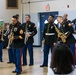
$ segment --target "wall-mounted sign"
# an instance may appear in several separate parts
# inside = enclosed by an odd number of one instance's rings
[[[50,10],[50,5],[48,4],[45,6],[45,10],[48,11]]]

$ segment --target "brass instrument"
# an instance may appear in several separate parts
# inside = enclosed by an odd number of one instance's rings
[[[25,39],[24,44],[25,42],[25,45],[28,40],[27,36],[26,36],[28,33],[28,28],[27,30],[28,23],[26,23],[25,34]]]
[[[10,39],[13,37],[14,37],[14,35],[12,31],[13,28],[12,27],[9,37],[8,46],[5,48],[10,49],[10,45],[12,44],[13,40]]]
[[[41,51],[44,51],[44,44],[45,40],[46,39],[42,40],[42,44]]]
[[[65,35],[65,34],[60,32],[56,26],[55,24],[54,26],[56,31],[60,37],[63,43],[66,43],[66,39],[62,38],[67,35]]]
[[[0,29],[1,33],[0,36],[1,34],[1,39],[0,40],[3,41],[5,40],[3,39],[4,33],[4,21],[2,20],[0,20]]]

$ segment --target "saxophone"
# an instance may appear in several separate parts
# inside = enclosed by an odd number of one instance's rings
[[[54,26],[56,31],[60,37],[63,43],[66,43],[66,39],[62,38],[67,35],[65,35],[65,34],[60,32],[56,26],[55,24]]]
[[[11,31],[9,35],[11,38],[9,38],[8,44],[9,45],[5,48],[10,49],[10,45],[12,44],[13,40],[10,39],[14,36],[14,35],[12,31],[12,28]]]

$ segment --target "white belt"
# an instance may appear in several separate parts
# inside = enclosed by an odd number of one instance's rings
[[[67,35],[69,33],[67,32],[64,34]]]
[[[55,33],[45,33],[45,35],[55,35]]]
[[[32,32],[25,32],[25,34],[32,34]]]

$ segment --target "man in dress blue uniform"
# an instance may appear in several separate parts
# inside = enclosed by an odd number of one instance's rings
[[[48,19],[48,23],[46,24],[45,25],[43,35],[43,39],[45,40],[44,45],[44,55],[43,64],[39,67],[47,67],[48,65],[48,57],[50,47],[51,49],[51,53],[52,51],[53,46],[57,45],[56,44],[56,33],[55,28],[53,22],[54,16],[51,14]]]
[[[12,20],[13,30],[12,28],[13,37],[9,36],[10,39],[13,40],[13,44],[12,42],[14,50],[15,62],[15,67],[16,67],[15,71],[11,71],[14,73],[16,73],[16,75],[18,75],[22,72],[22,68],[21,64],[22,66],[21,62],[22,48],[24,45],[24,34],[23,29],[20,23],[20,26],[17,19],[18,19],[15,15],[14,17],[13,15]]]
[[[14,51],[12,46],[12,42],[10,45],[10,48],[6,48],[8,49],[8,53],[9,61],[7,62],[8,64],[16,62],[14,60]],[[10,31],[10,32],[8,36],[9,36],[12,30],[12,25],[11,23],[9,27]],[[9,39],[8,40],[9,42]]]
[[[15,63],[14,50],[12,46],[12,45],[11,43],[9,50],[8,48],[8,52],[9,62],[6,63]],[[17,17],[18,22],[19,26],[21,23],[19,21],[19,14],[14,15]],[[12,29],[12,24],[10,24],[10,33]]]
[[[1,39],[2,35],[2,30],[0,30],[0,62],[3,62],[2,57],[3,52],[2,54],[3,45],[3,40]]]
[[[33,51],[33,45],[34,41],[33,36],[35,36],[37,33],[36,27],[34,23],[30,21],[30,17],[31,19],[30,15],[26,15],[25,17],[26,21],[27,22],[22,24],[22,25],[24,29],[25,33],[25,37],[26,35],[25,39],[24,43],[25,41],[25,48],[23,50],[23,65],[27,65],[27,57],[26,59],[27,51],[27,47],[28,49],[30,60],[29,66],[33,66],[34,64]]]
[[[13,50],[12,44],[11,43],[9,50],[8,48],[8,53],[9,61],[7,62],[8,64],[13,63],[14,63],[14,59]]]
[[[68,15],[66,14],[64,14],[63,18],[61,15],[59,18],[58,22],[59,22],[61,26],[60,27],[60,32],[64,33],[66,35],[62,37],[65,39],[66,39],[66,43],[64,44],[67,44],[70,48],[73,55],[74,57],[75,49],[74,50],[75,39],[73,35],[72,35],[74,31],[74,30],[71,23],[69,23],[71,22],[64,18]],[[59,35],[58,37],[60,37]]]

